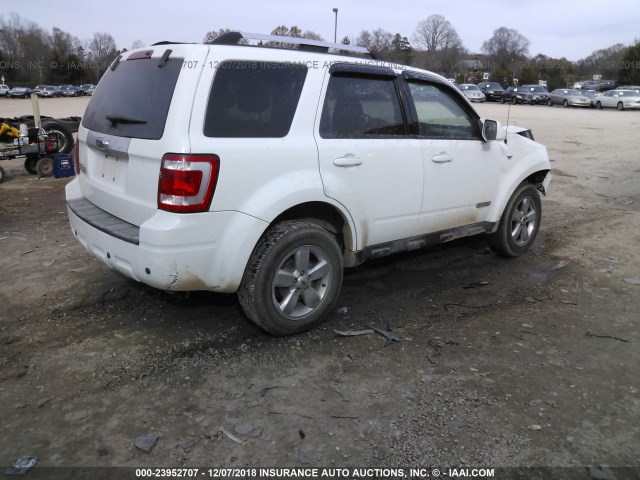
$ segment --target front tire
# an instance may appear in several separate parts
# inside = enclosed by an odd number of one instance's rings
[[[265,234],[256,247],[250,259],[238,292],[239,301],[246,315],[258,326],[271,334],[279,336],[296,334],[308,330],[321,322],[334,305],[340,292],[343,274],[343,260],[341,250],[334,236],[322,228],[307,222],[287,221],[274,226]]]
[[[487,236],[487,244],[497,253],[506,257],[517,257],[528,251],[533,245],[539,229],[541,218],[541,203],[539,193],[534,185],[527,183],[523,183],[515,190],[504,211],[499,224],[498,230],[494,233]]]
[[[617,106],[617,110],[619,111],[623,111],[624,109],[624,107],[623,102],[618,102]]]
[[[596,109],[600,109],[598,110],[602,109],[602,105],[600,101],[599,100],[596,104]]]
[[[566,100],[563,101],[563,106],[566,108],[570,107],[569,106],[568,101]]]

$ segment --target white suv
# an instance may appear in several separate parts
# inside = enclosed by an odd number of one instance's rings
[[[369,259],[475,234],[487,234],[488,243],[501,254],[515,257],[530,249],[541,223],[540,193],[548,184],[550,165],[545,147],[533,141],[530,131],[511,127],[508,132],[498,122],[481,119],[459,90],[434,73],[371,59],[330,53],[331,49],[363,51],[358,47],[279,37],[252,36],[281,45],[297,44],[297,49],[247,45],[246,34],[230,33],[206,45],[163,43],[121,54],[105,73],[87,108],[79,130],[76,157],[79,176],[65,188],[72,232],[90,253],[124,275],[157,288],[171,291],[200,290],[236,293],[247,316],[266,331],[279,335],[301,332],[320,322],[332,309],[340,291],[343,270]]]

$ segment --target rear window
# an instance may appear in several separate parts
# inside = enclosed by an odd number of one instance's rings
[[[242,61],[227,61],[220,64],[213,82],[209,99],[204,126],[204,135],[208,137],[277,138],[286,136],[290,129],[307,73],[307,66],[287,63]]]
[[[109,68],[101,80],[88,105],[82,121],[83,126],[94,131],[117,136],[155,140],[162,138],[168,112],[176,84],[183,62],[182,58],[169,58],[165,66],[160,66],[161,58],[151,58],[123,61],[118,62],[114,69]]]

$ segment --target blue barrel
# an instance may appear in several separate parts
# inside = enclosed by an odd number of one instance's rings
[[[73,163],[70,155],[66,154],[57,154],[54,158],[54,174],[55,178],[61,178],[65,177],[74,176],[75,174]]]

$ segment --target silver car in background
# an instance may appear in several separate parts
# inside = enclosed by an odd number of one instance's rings
[[[549,94],[547,101],[547,105],[551,106],[556,105],[562,105],[565,107],[573,106],[580,107],[591,107],[592,105],[591,99],[578,90],[572,89],[556,89]]]
[[[619,111],[627,109],[640,109],[640,93],[634,90],[620,89],[616,89],[605,92],[599,95],[593,100],[597,109],[608,108],[615,108]]]
[[[473,84],[460,84],[458,87],[468,99],[472,102],[485,102],[486,98],[485,94],[483,93],[477,85]]]

